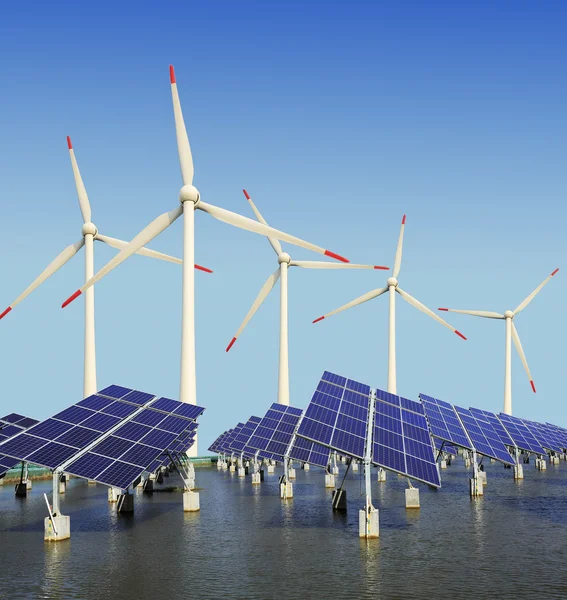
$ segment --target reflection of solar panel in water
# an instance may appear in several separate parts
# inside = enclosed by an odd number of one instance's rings
[[[160,398],[138,412],[133,417],[91,448],[84,454],[65,467],[65,472],[116,487],[126,489],[187,431],[195,431],[195,418],[203,412],[204,408],[165,398]]]
[[[437,450],[457,457],[457,448],[438,438],[434,438],[435,446]]]
[[[330,373],[326,371],[323,376],[305,413],[297,432],[299,436],[337,451],[347,456],[363,459],[365,454],[370,398],[370,386]]]
[[[515,461],[510,455],[497,432],[494,429],[488,419],[481,415],[475,414],[470,410],[455,406],[455,410],[464,426],[475,448],[477,453],[500,461],[506,464],[515,465]]]
[[[505,446],[515,447],[514,441],[509,434],[496,414],[482,409],[470,408],[471,413],[478,418],[483,418],[489,422]]]
[[[329,448],[303,438],[296,436],[295,441],[290,450],[290,458],[296,460],[324,468],[328,467],[331,450]]]
[[[255,416],[251,416],[241,429],[234,437],[230,445],[231,449],[235,452],[242,452],[261,421],[261,418]]]
[[[423,413],[423,407],[418,403],[384,391],[377,389],[374,419],[372,458],[374,464],[421,481],[435,487],[440,487],[440,478],[436,463],[427,421]]]
[[[470,450],[474,449],[455,413],[451,404],[424,394],[419,394],[431,432],[433,436],[453,444]]]
[[[503,413],[499,413],[498,417],[512,438],[518,448],[527,451],[542,455],[547,454],[540,444],[526,426],[521,419]]]
[[[292,437],[302,412],[301,410],[290,406],[286,406],[274,403],[260,422],[245,446],[245,452],[247,456],[256,455],[261,458],[276,460],[282,460]]]

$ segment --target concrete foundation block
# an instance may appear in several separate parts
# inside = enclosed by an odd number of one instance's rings
[[[280,497],[283,499],[289,499],[293,498],[293,485],[292,483],[288,481],[288,482],[280,484]]]
[[[268,474],[273,474],[275,471],[275,465],[271,464],[268,464],[267,469]]]
[[[336,476],[337,475],[339,474],[339,470],[338,466],[332,468],[331,473]]]
[[[118,501],[118,497],[122,491],[118,488],[112,487],[108,489],[108,502],[111,503],[115,503]]]
[[[309,463],[304,463],[303,467],[304,471],[308,471],[310,470],[310,466]]]
[[[59,484],[59,494],[64,494],[66,491],[66,482],[64,481],[60,481]]]
[[[325,477],[325,488],[335,488],[335,476],[332,474],[326,474]]]
[[[200,510],[200,502],[199,493],[194,491],[185,491],[183,494],[183,508],[184,512],[196,512]]]
[[[364,538],[379,538],[379,511],[376,509],[372,509],[368,514],[366,510],[359,510],[359,537]]]
[[[44,541],[60,541],[68,539],[71,537],[70,530],[70,517],[61,515],[53,517],[53,521],[48,516],[44,520]],[[55,522],[55,528],[52,523]]]
[[[484,492],[484,485],[480,479],[474,477],[470,479],[470,493],[471,497],[483,496]]]
[[[353,461],[351,465],[353,472],[358,472],[359,470],[359,463],[355,461]]]
[[[406,509],[420,509],[420,496],[418,488],[406,488],[405,495]]]
[[[217,465],[217,469],[221,469],[222,467],[222,462],[221,460],[217,460],[216,467]]]
[[[544,471],[547,469],[547,465],[545,459],[539,459],[536,463],[537,470]]]
[[[0,478],[0,486],[3,486],[4,484],[4,478]]]
[[[514,479],[517,480],[522,480],[524,479],[523,466],[521,463],[514,466]]]
[[[342,489],[337,489],[333,491],[332,500],[332,506],[333,510],[344,512],[348,511],[347,510],[347,494],[346,490]]]
[[[483,485],[486,485],[487,483],[487,475],[485,471],[479,471],[478,476],[479,480],[481,481]]]
[[[384,469],[380,468],[378,471],[377,477],[377,481],[380,482],[385,482],[386,480],[386,472]]]
[[[15,496],[18,497],[26,497],[27,495],[27,485],[24,481],[23,483],[20,483],[16,484],[15,489]]]
[[[255,485],[259,485],[261,482],[260,473],[258,472],[252,474],[252,484]]]
[[[144,485],[143,489],[144,493],[150,494],[153,493],[154,489],[154,481],[151,479],[147,479],[144,484]]]
[[[26,484],[26,489],[29,491],[33,490],[32,489],[32,483],[31,479],[29,479],[25,482]]]
[[[246,473],[246,469],[243,467],[239,467],[238,470],[238,477],[245,477]]]
[[[235,464],[233,463],[232,463],[229,468],[229,472],[235,472],[236,470]]]
[[[447,461],[444,459],[443,458],[440,462],[440,468],[444,470],[445,469],[447,468]]]
[[[119,494],[117,498],[117,512],[125,514],[130,514],[134,512],[134,495],[129,493]]]
[[[290,468],[288,471],[288,478],[291,479],[296,479],[296,472],[294,468]]]

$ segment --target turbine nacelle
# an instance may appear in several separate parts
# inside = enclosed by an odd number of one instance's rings
[[[291,257],[287,252],[283,252],[278,255],[278,262],[279,264],[286,263],[289,265],[291,262]]]
[[[387,281],[388,288],[389,287],[393,287],[397,288],[398,284],[398,280],[394,277],[390,277]]]
[[[507,319],[513,319],[515,315],[514,311],[508,310],[504,312],[504,317]]]
[[[83,224],[82,229],[82,233],[83,237],[90,234],[94,237],[96,237],[98,230],[96,226],[91,222],[87,222]]]
[[[179,200],[181,204],[188,201],[192,202],[196,206],[200,199],[200,194],[196,188],[192,185],[185,185],[181,188],[179,196]]]

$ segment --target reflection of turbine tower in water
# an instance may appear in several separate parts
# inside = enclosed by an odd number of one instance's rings
[[[405,214],[402,220],[395,258],[392,277],[387,280],[387,286],[373,290],[329,313],[312,321],[315,323],[347,309],[358,305],[389,292],[389,324],[388,347],[388,372],[387,391],[393,394],[397,394],[396,371],[396,345],[395,322],[395,305],[396,293],[413,306],[466,340],[462,334],[424,305],[399,287],[398,276],[401,268],[403,241],[406,218]]]
[[[67,137],[68,146],[75,180],[79,203],[84,223],[82,227],[82,239],[64,249],[18,298],[0,315],[0,319],[7,315],[10,311],[64,265],[84,246],[85,250],[85,281],[89,280],[94,274],[94,241],[100,241],[114,248],[121,249],[127,247],[127,242],[101,234],[91,220],[91,208],[87,193],[80,173],[70,138]],[[97,392],[96,373],[94,292],[92,288],[85,296],[85,325],[84,348],[84,374],[83,393],[85,398]],[[136,252],[141,255],[166,261],[181,264],[182,260],[145,248],[141,248]],[[198,269],[209,272],[211,270],[195,265]]]
[[[536,390],[515,324],[514,319],[521,311],[525,309],[551,278],[560,270],[556,269],[530,294],[522,301],[514,311],[508,310],[502,314],[490,311],[463,310],[455,309],[440,308],[437,310],[463,314],[492,319],[500,319],[505,320],[506,324],[505,347],[505,376],[504,399],[504,406],[503,413],[512,415],[511,361],[511,342],[513,341],[528,377],[534,394]]]
[[[194,303],[194,247],[195,209],[202,210],[218,220],[242,229],[281,240],[321,254],[339,257],[322,248],[248,218],[219,207],[203,202],[199,192],[193,185],[194,169],[191,150],[182,112],[173,66],[170,66],[170,77],[178,150],[183,182],[179,195],[180,206],[158,217],[131,240],[127,246],[62,304],[64,308],[104,276],[166,229],[182,215],[184,224],[183,239],[183,265],[181,342],[180,401],[196,405],[195,324]],[[197,437],[189,454],[197,455]]]
[[[279,241],[268,235],[268,240],[277,256],[279,265],[277,270],[270,276],[261,289],[252,306],[226,350],[229,351],[255,313],[274,287],[278,280],[280,280],[280,334],[279,357],[278,400],[278,404],[289,405],[289,359],[288,336],[288,267],[298,267],[310,269],[381,269],[388,270],[388,267],[355,264],[335,263],[319,261],[300,261],[292,260],[289,254],[284,251]],[[243,190],[258,220],[262,223],[267,224],[247,192]],[[332,253],[328,253],[329,257],[340,258]]]

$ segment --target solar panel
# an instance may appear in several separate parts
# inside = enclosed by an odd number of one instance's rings
[[[365,454],[366,438],[370,400],[370,387],[364,384],[325,371],[297,431],[297,435],[311,441],[333,449],[345,455],[363,459]]]
[[[515,460],[511,457],[504,444],[488,419],[483,416],[461,407],[455,406],[455,410],[458,415],[470,438],[477,453],[500,461],[506,464],[515,465]]]
[[[287,406],[274,403],[260,422],[245,447],[247,456],[257,454],[258,457],[276,460],[282,460],[286,452],[302,412],[301,410],[291,406]]]
[[[547,423],[546,424],[549,428],[554,431],[559,442],[563,450],[567,449],[567,429],[561,427],[553,424]]]
[[[251,416],[249,420],[243,426],[239,432],[234,436],[232,441],[230,445],[230,449],[236,452],[242,452],[261,421],[261,418],[255,416]]]
[[[0,443],[5,441],[19,434],[40,421],[14,413],[0,419]],[[6,472],[14,467],[20,462],[18,459],[7,456],[3,454],[0,454],[0,479],[4,476]]]
[[[420,404],[393,394],[377,389],[376,396],[373,431],[372,460],[374,464],[423,482],[435,487],[440,487],[441,483],[436,463],[427,421]]]
[[[434,441],[436,449],[445,453],[450,454],[456,457],[458,453],[456,447],[438,438],[434,438]]]
[[[536,439],[541,445],[544,448],[554,452],[562,452],[562,446],[554,431],[544,424],[524,419],[522,419],[523,422]]]
[[[471,413],[476,416],[483,417],[490,422],[494,430],[495,430],[503,444],[510,447],[515,447],[514,441],[510,436],[508,432],[502,424],[495,413],[490,412],[482,409],[470,408]]]
[[[523,450],[541,455],[545,455],[546,453],[544,449],[525,425],[522,420],[516,417],[502,413],[499,413],[498,417],[512,438],[518,448]],[[0,452],[2,448],[0,445]]]
[[[289,454],[290,458],[296,460],[316,466],[327,468],[331,451],[329,448],[303,438],[296,436],[295,440],[290,450]]]
[[[215,453],[219,452],[218,448],[219,444],[224,438],[226,436],[227,432],[225,431],[214,440],[214,441],[208,449],[210,451]]]
[[[451,404],[424,394],[419,394],[431,432],[433,436],[458,446],[471,450],[473,450],[471,443],[461,423],[455,413]]]

